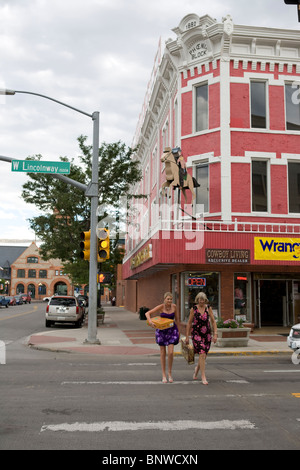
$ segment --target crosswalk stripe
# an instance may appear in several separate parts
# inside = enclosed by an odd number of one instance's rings
[[[56,432],[100,432],[109,431],[113,432],[150,430],[171,431],[179,431],[192,429],[205,430],[217,430],[256,429],[256,425],[248,420],[225,420],[208,422],[189,420],[180,420],[176,421],[143,422],[135,422],[113,421],[88,423],[82,422],[54,424],[41,426],[41,432],[49,431]]]

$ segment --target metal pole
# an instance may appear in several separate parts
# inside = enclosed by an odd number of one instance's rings
[[[89,343],[100,344],[100,342],[97,338],[97,235],[96,231],[97,223],[98,194],[99,178],[98,174],[99,168],[98,159],[99,161],[99,112],[93,112],[93,147],[92,170],[92,179],[90,189],[91,206],[90,223],[91,234],[90,237],[90,255],[89,278],[89,298],[88,321],[88,337],[85,342]]]

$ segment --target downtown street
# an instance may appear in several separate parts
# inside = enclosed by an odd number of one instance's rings
[[[208,387],[192,379],[193,366],[188,366],[181,356],[175,356],[173,370],[174,383],[162,384],[159,354],[144,356],[84,354],[33,350],[27,345],[29,336],[46,330],[44,314],[45,305],[40,303],[0,309],[0,340],[6,343],[6,364],[0,365],[0,450],[101,450],[103,464],[123,464],[132,468],[140,463],[152,465],[156,463],[153,456],[155,451],[176,456],[175,464],[195,464],[188,451],[200,452],[204,450],[300,450],[299,432],[300,428],[300,365],[293,364],[289,355],[251,356],[209,356],[207,362]],[[122,456],[130,455],[132,460],[120,460]]]

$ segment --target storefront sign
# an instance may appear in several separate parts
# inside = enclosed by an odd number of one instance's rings
[[[190,286],[201,287],[205,287],[206,285],[206,278],[196,277],[189,277],[187,281],[187,285]]]
[[[139,266],[145,262],[149,259],[152,258],[152,244],[148,244],[148,245],[138,252],[131,260],[131,269],[137,268]]]
[[[300,238],[288,238],[266,237],[255,237],[254,246],[255,244],[255,260],[263,260],[286,261],[300,261]]]
[[[216,264],[241,264],[239,263],[245,264],[250,263],[250,250],[218,249],[206,249],[206,262]]]

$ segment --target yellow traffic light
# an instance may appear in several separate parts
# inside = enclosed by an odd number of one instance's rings
[[[81,252],[80,255],[81,258],[88,261],[90,260],[90,236],[91,232],[89,231],[85,232],[81,232],[80,236],[82,241],[80,243]]]
[[[97,230],[98,242],[98,262],[102,262],[108,259],[109,259],[110,253],[110,247],[109,230],[105,228],[102,228]]]

